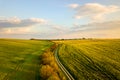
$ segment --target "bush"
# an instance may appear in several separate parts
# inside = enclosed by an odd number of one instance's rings
[[[43,65],[40,70],[40,76],[44,79],[48,79],[54,72],[53,73],[53,68],[51,66],[47,65]]]
[[[65,80],[66,80],[63,76],[62,74],[61,76],[61,72],[56,62],[52,51],[53,51],[56,46],[55,45],[51,48],[53,49],[48,49],[45,51],[46,52],[41,55],[42,61],[41,60],[42,65],[40,71],[40,75],[42,79],[43,80],[62,80],[60,79]]]
[[[54,56],[52,56],[52,53],[48,52],[49,53],[44,53],[42,56],[42,64],[46,65],[49,64],[54,61]]]
[[[51,75],[48,79],[49,80],[60,80],[59,76],[56,74]]]
[[[51,65],[57,73],[59,70],[59,68],[55,61],[53,61],[50,63],[50,67]]]

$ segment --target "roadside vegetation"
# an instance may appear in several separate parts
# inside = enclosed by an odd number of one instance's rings
[[[118,39],[113,39],[99,40],[95,39],[93,40],[67,40],[55,41],[55,42],[60,44],[59,51],[59,57],[61,61],[63,64],[73,76],[75,79],[76,80],[120,80],[120,40]]]
[[[6,39],[0,39],[0,80],[40,80],[40,63],[41,59],[40,57],[46,49],[50,48],[53,44],[52,42],[48,41],[32,40],[28,40]],[[49,66],[45,66],[47,67],[42,67],[45,68],[52,68]]]
[[[45,51],[41,56],[41,61],[40,72],[41,80],[66,80],[66,78],[62,72],[59,68],[55,60],[54,53],[53,53],[56,47],[56,45],[53,45],[53,46]]]

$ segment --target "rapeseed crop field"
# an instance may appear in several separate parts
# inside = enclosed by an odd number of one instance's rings
[[[69,40],[53,41],[56,42],[58,45],[59,43],[59,58],[63,64],[65,66],[75,79],[76,80],[120,80],[120,40],[118,39],[95,39],[91,40]]]

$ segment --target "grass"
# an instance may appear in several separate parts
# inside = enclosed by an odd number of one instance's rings
[[[40,71],[39,73],[40,67],[40,59],[41,61],[40,54],[41,56],[43,52],[47,49],[53,45],[53,43],[49,41],[45,41],[29,40],[25,40],[9,39],[0,39],[0,80],[40,80]]]
[[[71,40],[55,41],[55,42],[60,44],[59,51],[59,57],[62,62],[67,69],[68,69],[75,79],[76,80],[120,80],[120,40],[118,39],[112,39],[100,40],[94,39],[96,40]]]

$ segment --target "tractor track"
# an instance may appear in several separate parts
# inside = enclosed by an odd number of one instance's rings
[[[55,52],[54,56],[55,54],[55,59],[58,65],[63,72],[66,76],[68,79],[69,80],[75,80],[69,72],[63,65],[60,61],[58,57],[58,51],[59,45],[58,47],[55,51]]]

